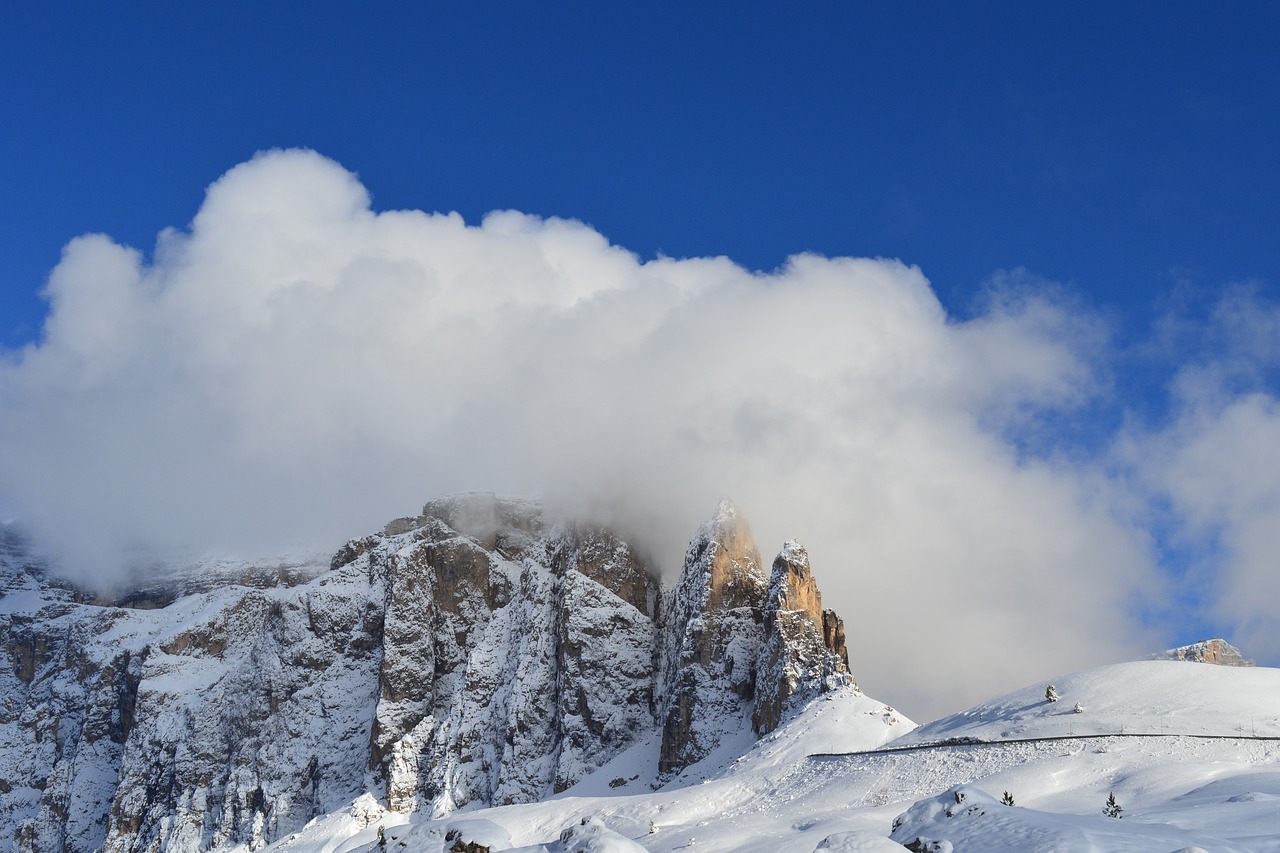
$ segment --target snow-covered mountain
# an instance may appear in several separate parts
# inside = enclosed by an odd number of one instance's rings
[[[281,853],[473,853],[930,851],[958,853],[1280,851],[1280,669],[1204,665],[1193,661],[1235,662],[1226,643],[1208,642],[1152,660],[1103,667],[1044,681],[919,728],[891,706],[861,694],[850,675],[842,621],[822,603],[803,547],[788,542],[767,569],[737,512],[727,503],[693,536],[679,578],[664,585],[617,534],[593,525],[546,525],[536,504],[481,494],[439,500],[324,559],[239,563],[207,561],[104,600],[49,577],[10,535],[0,545],[0,644],[12,665],[0,671],[0,848],[27,851],[277,851]]]
[[[212,563],[130,589],[112,602],[90,596],[50,577],[7,539],[0,610],[4,652],[14,664],[0,673],[0,838],[32,851],[256,849],[368,794],[392,813],[443,816],[460,809],[537,801],[572,786],[623,753],[640,751],[657,766],[649,782],[660,785],[724,750],[740,753],[747,737],[771,732],[809,697],[851,685],[841,619],[823,607],[803,548],[791,542],[767,569],[743,521],[727,502],[693,537],[679,579],[665,589],[626,542],[599,526],[565,524],[545,527],[537,504],[476,493],[429,503],[419,516],[392,521],[381,533],[351,541],[330,561],[303,560],[277,565]]]

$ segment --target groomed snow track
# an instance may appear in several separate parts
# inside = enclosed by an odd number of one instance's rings
[[[810,759],[836,758],[871,755],[896,752],[909,752],[942,748],[981,746],[994,746],[1061,741],[1096,740],[1107,738],[1187,738],[1210,740],[1251,741],[1269,741],[1280,742],[1280,736],[1157,733],[1134,733],[1119,732],[1107,734],[1089,734],[1016,738],[1011,738],[994,741],[963,737],[933,742],[897,746],[889,745],[872,750],[829,753],[812,753],[806,757]]]
[[[839,778],[849,791],[852,805],[870,805],[914,801],[960,784],[983,784],[981,780],[1022,766],[1072,758],[1087,751],[1103,756],[1109,753],[1124,754],[1124,764],[1175,761],[1210,761],[1229,756],[1235,761],[1258,766],[1280,764],[1280,737],[1161,734],[1080,735],[969,742],[954,742],[884,747],[869,751],[841,754],[814,753],[796,770],[790,786],[798,798]],[[1110,769],[1108,761],[1096,761],[1093,773],[1099,781],[1106,780]],[[1083,780],[1076,778],[1071,782],[1078,786]]]

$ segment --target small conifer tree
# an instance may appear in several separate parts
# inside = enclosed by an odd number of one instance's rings
[[[1046,690],[1045,696],[1046,702],[1055,702],[1059,701],[1060,697],[1056,690],[1055,686],[1053,684],[1049,684]]]
[[[1014,806],[1015,804],[1014,798],[1010,792],[1006,790],[1002,796],[1001,803],[1007,806]]]
[[[1103,811],[1106,816],[1119,819],[1123,817],[1122,813],[1124,808],[1117,802],[1113,792],[1109,792],[1109,796]]]

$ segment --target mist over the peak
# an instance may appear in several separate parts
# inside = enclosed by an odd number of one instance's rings
[[[46,287],[50,308],[42,339],[0,365],[0,495],[76,579],[108,584],[134,554],[203,549],[263,553],[295,546],[334,546],[447,493],[476,489],[542,497],[553,512],[614,522],[635,532],[666,571],[677,567],[688,538],[725,495],[735,499],[768,559],[791,537],[807,545],[827,602],[847,619],[854,669],[866,686],[922,716],[1057,672],[1151,650],[1154,640],[1132,609],[1159,589],[1149,536],[1134,521],[1133,494],[1095,466],[1022,453],[1017,443],[1042,413],[1079,407],[1099,393],[1105,324],[1033,288],[1000,290],[969,320],[949,318],[920,270],[893,260],[795,256],[773,273],[749,272],[725,258],[641,260],[582,223],[500,211],[471,226],[455,214],[374,210],[357,177],[312,151],[264,152],[215,181],[187,231],[164,231],[150,260],[98,234],[69,242]],[[1178,490],[1195,456],[1185,456],[1161,487]],[[1230,411],[1222,427],[1274,411]]]

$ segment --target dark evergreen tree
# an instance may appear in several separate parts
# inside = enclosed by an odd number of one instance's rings
[[[1117,801],[1112,791],[1109,796],[1103,811],[1106,816],[1119,819],[1123,817],[1122,813],[1123,809]]]
[[[1015,804],[1014,798],[1010,792],[1006,790],[1003,795],[1001,800],[1002,804],[1009,806],[1014,806]]]

